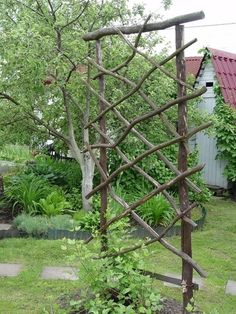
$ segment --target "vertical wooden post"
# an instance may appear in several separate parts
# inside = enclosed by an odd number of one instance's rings
[[[108,194],[107,187],[103,187],[105,188],[102,188],[100,193],[101,197],[100,220],[100,226],[101,228],[106,224],[107,220],[106,216],[107,212],[108,198]],[[101,146],[100,151],[100,159],[99,161],[102,168],[105,173],[107,174],[107,149]],[[96,47],[97,63],[102,66],[102,50],[101,43],[98,39],[96,42]],[[105,229],[101,234],[101,251],[106,251],[108,247],[107,232]],[[100,75],[99,78],[99,93],[104,99],[105,93],[105,82],[104,75]],[[99,122],[100,128],[101,131],[106,134],[106,120],[105,115],[100,118]],[[104,109],[105,111],[105,105],[102,100],[99,100],[99,108],[101,113]],[[106,140],[101,134],[100,139],[100,143],[106,143]],[[102,176],[101,177],[101,183],[105,181],[104,180]]]
[[[193,269],[189,263],[182,261],[182,275],[183,297],[183,313],[188,313],[185,309],[187,305],[190,301],[193,296],[193,287],[192,283]],[[181,222],[181,245],[182,251],[192,257],[192,252],[191,233],[192,229],[190,225],[183,220]],[[178,104],[178,132],[180,136],[187,134],[187,102],[182,102]],[[185,211],[189,206],[188,187],[185,180],[179,181],[179,199],[181,211]],[[186,171],[188,167],[187,163],[188,159],[188,154],[186,142],[180,142],[179,146],[178,163],[178,169],[182,172]],[[186,80],[186,72],[185,63],[184,52],[182,52],[177,55],[176,62],[177,78],[185,82]],[[176,25],[176,49],[180,48],[184,43],[184,25]],[[179,83],[178,84],[178,97],[186,96],[186,87]],[[189,212],[189,217],[191,214]]]

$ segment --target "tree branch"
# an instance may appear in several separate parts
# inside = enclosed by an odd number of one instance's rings
[[[194,21],[205,18],[203,11],[199,11],[201,12],[197,12],[184,15],[175,17],[171,19],[164,21],[156,23],[151,23],[146,25],[143,31],[144,32],[149,32],[154,31],[161,30],[180,24]],[[93,32],[88,33],[83,36],[83,39],[86,41],[93,40],[97,40],[104,36],[115,35],[117,34],[117,32],[113,27],[109,27],[107,28],[103,28]],[[136,25],[134,26],[122,26],[118,28],[122,33],[127,34],[131,34],[138,33],[143,26],[144,25]]]
[[[52,127],[47,123],[43,120],[39,118],[36,114],[28,112],[24,113],[29,116],[32,120],[36,121],[41,125],[43,126],[53,134],[54,134],[55,137],[59,138],[64,141],[64,142],[68,144],[68,138],[58,131]],[[7,100],[20,107],[22,105],[12,97],[9,95],[5,93],[0,93],[0,98]]]
[[[180,174],[179,170],[177,169],[173,163],[169,161],[167,157],[166,157],[159,151],[156,152],[156,153],[161,160],[175,173],[178,175],[179,174]],[[131,131],[134,135],[142,141],[147,147],[152,148],[155,146],[150,142],[138,131],[134,128],[132,128]],[[130,124],[128,120],[115,108],[112,109],[112,110],[117,117],[124,125],[128,127]],[[186,181],[190,188],[194,191],[198,193],[202,192],[201,191],[201,189],[192,182],[187,178],[186,177]],[[87,85],[90,89],[92,93],[98,97],[102,97],[89,85]],[[104,102],[107,106],[111,105],[107,102],[104,98]],[[87,84],[87,82],[83,80],[84,83]],[[87,124],[86,128],[88,126]]]
[[[51,0],[48,0],[48,2],[51,12],[54,22],[56,22],[56,16],[53,6],[51,2]]]
[[[75,17],[75,18],[66,24],[61,27],[61,31],[62,30],[67,27],[75,23],[83,14],[87,8],[90,2],[89,0],[85,3],[85,4],[82,10],[79,14],[79,15]]]
[[[131,213],[131,211],[138,207],[150,199],[154,196],[169,188],[180,181],[193,174],[203,169],[204,165],[199,165],[197,166],[185,171],[178,175],[173,179],[157,188],[153,190],[142,198],[135,202],[131,205],[125,211],[111,219],[101,228],[97,232],[101,232],[106,229],[112,224],[121,219],[125,217]],[[94,237],[93,235],[88,239],[87,238],[86,243],[90,242]]]
[[[128,79],[122,76],[112,72],[100,66],[90,58],[88,58],[88,61],[94,65],[97,68],[104,74],[110,75],[119,80],[133,87],[133,89],[127,94],[119,100],[114,103],[113,106],[114,107],[118,105],[125,100],[131,96],[136,92],[138,92],[141,97],[151,106],[156,109],[156,104],[151,100],[146,95],[140,88],[144,81],[157,69],[157,65],[153,66],[142,78],[139,82],[140,83],[136,84]],[[192,44],[192,40],[190,42],[184,45],[173,53],[161,61],[158,65],[158,66],[162,66],[163,65],[172,59],[179,53],[185,49]],[[93,120],[85,127],[87,127],[92,123],[96,122],[96,121],[108,111],[111,109],[107,108],[102,112]]]

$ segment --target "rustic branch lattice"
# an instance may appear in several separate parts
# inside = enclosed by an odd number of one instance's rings
[[[201,170],[203,165],[198,166],[188,169],[187,165],[188,151],[187,140],[198,132],[210,126],[209,122],[188,132],[187,123],[187,101],[201,95],[206,91],[205,87],[195,90],[186,83],[184,56],[184,50],[197,41],[195,39],[183,45],[183,26],[179,24],[204,18],[203,12],[197,12],[159,23],[148,24],[149,16],[143,25],[102,29],[84,36],[84,40],[96,40],[96,61],[88,57],[89,64],[97,69],[98,73],[94,78],[99,80],[99,89],[98,93],[92,86],[92,82],[82,81],[93,95],[99,100],[100,113],[84,127],[91,128],[100,135],[99,143],[92,144],[87,143],[84,152],[89,152],[100,174],[101,182],[85,197],[89,198],[100,190],[101,199],[100,229],[103,257],[121,255],[151,244],[157,241],[173,253],[180,257],[183,262],[182,272],[183,304],[185,309],[193,294],[192,272],[194,268],[202,277],[207,275],[192,258],[191,237],[192,230],[196,225],[191,219],[191,210],[196,207],[196,203],[189,204],[188,189],[200,193],[201,191],[188,177]],[[140,244],[132,246],[115,253],[108,253],[108,241],[107,230],[111,224],[129,215],[154,237]],[[165,28],[175,25],[176,31],[176,51],[160,62],[146,55],[138,47],[142,33]],[[160,235],[136,213],[135,209],[159,193],[162,193],[176,212],[176,216]],[[130,168],[134,169],[149,182],[153,185],[154,189],[133,204],[129,204],[114,192],[111,185],[112,181],[122,172]],[[159,107],[141,87],[154,71],[160,71],[172,79],[178,85],[178,93],[176,99],[172,99]],[[118,35],[130,48],[132,52],[126,60],[112,69],[104,69],[102,61],[102,50],[100,38],[109,35]],[[151,144],[142,133],[137,130],[135,126],[146,120],[158,116],[167,130],[174,138],[158,145]],[[151,154],[155,154],[176,176],[162,185],[136,164]],[[151,110],[129,122],[118,109],[117,107],[136,93],[149,105]],[[147,60],[152,67],[140,78],[138,84],[117,72],[130,64],[137,54]],[[110,76],[130,88],[129,92],[113,103],[109,102],[105,96],[105,76]],[[122,151],[119,146],[131,132],[148,149],[131,161]],[[121,122],[124,127],[122,135],[114,141],[108,136],[106,116],[107,113],[112,113]],[[176,248],[163,238],[171,227],[181,219],[181,251]],[[114,149],[125,163],[112,173],[108,174],[107,155],[107,149]],[[108,200],[108,195],[124,208],[123,212],[107,221],[106,215]],[[179,143],[178,168],[161,152],[162,148]],[[168,119],[165,111],[178,104],[178,126],[177,130]],[[179,190],[179,207],[174,199],[166,190],[177,183]],[[176,57],[176,76],[169,72],[162,66]],[[138,34],[133,45],[123,34],[133,34]],[[98,160],[93,150],[100,148],[100,159]],[[86,242],[90,242],[94,238],[91,236]],[[190,92],[187,95],[187,88]]]

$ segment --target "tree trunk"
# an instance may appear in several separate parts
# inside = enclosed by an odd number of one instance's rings
[[[87,211],[93,210],[92,209],[92,198],[88,199],[85,198],[85,197],[93,188],[94,167],[94,163],[89,153],[88,152],[83,155],[81,164],[82,176],[82,199],[83,209]]]
[[[93,181],[95,164],[90,155],[89,152],[82,154],[76,143],[76,142],[71,140],[69,145],[72,156],[80,165],[82,174],[82,186],[81,190],[82,198],[82,205],[84,210],[88,211],[92,210],[92,198],[89,199],[89,200],[84,197],[93,189]]]

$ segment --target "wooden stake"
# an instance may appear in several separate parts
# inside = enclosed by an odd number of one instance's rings
[[[193,296],[193,285],[192,281],[193,273],[193,268],[190,264],[183,260],[182,261],[182,276],[183,298],[183,313],[188,313],[185,309]],[[183,252],[192,257],[191,228],[188,223],[183,220],[181,222],[181,248]],[[187,134],[187,101],[181,101],[178,106],[178,132],[181,137]],[[188,187],[184,178],[183,180],[179,181],[179,196],[180,208],[182,212],[189,208],[189,196]],[[188,167],[187,163],[188,159],[187,145],[183,141],[179,144],[178,167],[179,172],[185,172]],[[184,53],[183,51],[178,54],[176,58],[176,62],[177,78],[182,81],[186,82],[186,73]],[[180,48],[184,43],[184,25],[176,25],[176,49]],[[178,97],[182,97],[186,95],[186,87],[182,84],[178,82]],[[188,217],[191,218],[191,213],[188,213]]]
[[[101,198],[100,219],[100,228],[104,230],[101,233],[101,251],[107,251],[108,247],[107,233],[107,229],[103,229],[107,222],[106,213],[107,215],[108,195],[107,186],[105,186],[101,189],[100,194]],[[100,164],[105,174],[107,174],[107,151],[106,147],[101,147],[100,150]],[[99,83],[99,95],[103,98],[105,98],[105,84],[104,75],[102,75],[98,77]],[[96,42],[96,47],[97,63],[102,66],[102,52],[101,43],[98,39]],[[106,120],[105,116],[103,116],[99,119],[99,123],[100,129],[101,131],[106,134]],[[100,112],[103,112],[106,108],[104,103],[100,98],[99,100],[99,104]],[[106,140],[101,134],[100,139],[100,143],[102,144],[106,144]],[[104,179],[101,175],[101,181],[100,179],[101,185],[104,181]]]

